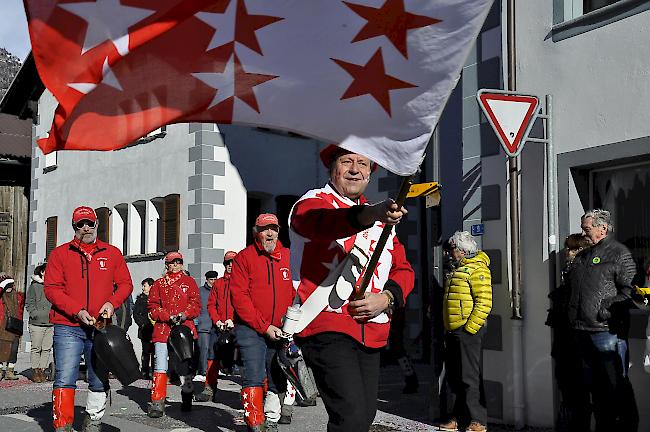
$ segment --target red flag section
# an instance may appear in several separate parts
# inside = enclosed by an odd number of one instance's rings
[[[247,124],[288,130],[332,142],[365,155],[397,174],[410,174],[416,170],[430,135],[493,0],[363,0],[349,1],[327,0],[156,0],[25,0],[34,57],[42,80],[59,102],[49,136],[38,142],[45,154],[57,150],[111,150],[121,148],[164,124],[194,121]]]

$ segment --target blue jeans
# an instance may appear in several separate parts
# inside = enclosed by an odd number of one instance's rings
[[[93,350],[93,337],[94,329],[89,327],[79,327],[57,324],[54,327],[53,345],[56,368],[53,388],[75,388],[82,356],[83,353],[87,370],[87,379],[90,391],[95,392],[109,391],[108,370],[98,362]]]
[[[214,346],[217,340],[217,335],[214,329],[209,332],[199,332],[198,337],[198,365],[197,370],[198,374],[202,375],[206,375],[207,371],[207,366],[208,360],[214,360]]]
[[[278,394],[286,391],[286,378],[280,367],[274,359],[277,351],[281,348],[280,343],[271,341],[259,334],[254,330],[246,325],[238,324],[234,329],[236,343],[240,350],[244,368],[242,387],[262,387],[264,382],[264,378],[268,378],[269,391]]]
[[[593,332],[578,330],[574,330],[574,336],[579,357],[581,361],[583,370],[582,385],[591,393],[593,401],[593,411],[596,422],[596,431],[622,430],[616,427],[620,422],[630,420],[619,416],[625,417],[619,407],[619,400],[623,397],[622,392],[626,387],[628,366],[627,353],[627,341],[620,339],[616,335],[606,331],[600,332]],[[581,411],[588,415],[589,407],[584,407]],[[582,424],[589,424],[588,418],[584,418]]]

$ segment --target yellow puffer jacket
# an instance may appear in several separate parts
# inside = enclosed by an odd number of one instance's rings
[[[443,322],[446,330],[452,331],[464,326],[466,331],[472,334],[476,334],[484,324],[492,307],[492,298],[491,275],[489,268],[490,259],[483,251],[479,251],[476,256],[462,259],[456,268],[446,279],[444,288],[443,309]]]

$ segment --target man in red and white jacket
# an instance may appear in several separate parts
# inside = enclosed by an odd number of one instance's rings
[[[290,252],[278,241],[279,225],[277,217],[272,214],[262,214],[257,217],[253,230],[255,242],[244,249],[234,258],[232,274],[230,280],[231,295],[235,313],[235,338],[243,360],[244,374],[241,393],[245,411],[244,415],[249,431],[270,431],[277,430],[277,423],[280,418],[281,405],[286,389],[286,379],[275,380],[274,377],[284,377],[276,362],[272,361],[277,351],[281,349],[282,325],[282,318],[293,301],[295,294],[292,283],[289,264]],[[264,380],[268,378],[268,392],[264,401]]]
[[[201,305],[199,290],[195,280],[183,272],[183,255],[179,252],[170,252],[165,257],[166,272],[163,277],[155,281],[150,290],[148,301],[148,308],[151,319],[155,321],[152,337],[155,353],[153,382],[151,394],[152,401],[148,411],[148,416],[154,418],[163,417],[164,411],[167,382],[168,358],[169,351],[168,341],[173,325],[182,325],[187,327],[191,330],[194,340],[198,339],[198,334],[193,319],[199,316]],[[178,359],[176,366],[176,371],[181,379],[182,411],[191,411],[193,391],[192,377],[190,373],[191,365],[191,360],[182,361]]]
[[[234,327],[233,317],[234,313],[231,296],[230,284],[232,269],[232,263],[237,254],[235,251],[227,251],[224,256],[223,261],[223,265],[225,269],[224,276],[216,280],[213,285],[208,300],[207,309],[213,323],[217,328],[217,332],[230,332]],[[218,352],[213,352],[214,359],[208,359],[208,366],[207,370],[206,383],[213,392],[217,389],[218,375],[222,360],[226,360],[217,357]]]
[[[306,362],[312,368],[320,393],[329,415],[328,431],[367,432],[375,417],[380,365],[380,350],[386,346],[390,327],[390,312],[395,307],[404,307],[405,299],[414,286],[414,273],[406,258],[405,250],[392,230],[363,298],[355,301],[353,287],[359,286],[363,269],[355,268],[353,259],[347,259],[355,246],[367,257],[371,255],[385,225],[396,225],[407,211],[397,206],[391,199],[370,206],[363,195],[375,165],[367,158],[330,144],[321,153],[321,160],[330,171],[330,181],[325,187],[309,191],[299,199],[293,208],[290,217],[291,260],[293,277],[303,309],[308,298],[318,289],[321,294],[324,287],[331,286],[314,309],[317,314],[297,336]]]
[[[87,373],[89,386],[83,430],[93,430],[99,427],[106,408],[107,393],[110,388],[106,368],[98,369],[93,359],[94,325],[99,318],[111,318],[114,312],[131,294],[133,288],[130,274],[122,254],[117,248],[97,239],[97,217],[93,208],[82,206],[74,210],[72,217],[72,226],[75,233],[73,240],[56,248],[50,253],[44,280],[44,294],[51,303],[50,320],[54,325],[54,351],[56,370],[53,388],[53,424],[56,431],[72,430],[74,418],[74,398],[81,355],[86,359]]]

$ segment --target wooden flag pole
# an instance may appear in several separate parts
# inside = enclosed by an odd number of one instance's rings
[[[384,248],[390,233],[394,226],[386,224],[383,229],[379,239],[364,273],[361,283],[355,290],[355,299],[358,300],[364,298],[366,289],[369,284],[379,260],[379,258]],[[410,176],[406,176],[402,177],[402,183],[397,197],[395,201],[399,209],[403,206],[412,183],[412,179],[417,173]]]

